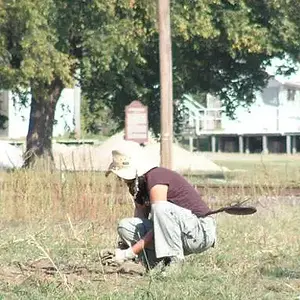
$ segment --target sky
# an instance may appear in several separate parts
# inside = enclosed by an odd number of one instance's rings
[[[276,75],[275,73],[276,73],[277,66],[283,65],[284,63],[288,63],[288,60],[281,60],[277,58],[274,58],[272,62],[272,66],[268,67],[267,68],[267,72],[271,75],[275,75],[276,79],[277,79],[282,82],[289,81],[293,81],[293,82],[297,81],[300,82],[300,64],[297,65],[298,71],[295,73],[289,76]]]

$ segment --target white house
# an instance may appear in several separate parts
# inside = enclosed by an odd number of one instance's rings
[[[8,120],[5,126],[5,129],[0,129],[0,138],[5,139],[22,139],[26,137],[29,125],[30,105],[30,99],[25,107],[17,103],[18,101],[13,101],[13,95],[11,91],[0,91],[0,114],[8,117]],[[61,96],[57,104],[55,115],[55,119],[56,121],[53,130],[53,136],[55,137],[62,136],[70,132],[78,131],[80,127],[80,87],[76,86],[73,88],[65,88],[62,92]]]
[[[206,106],[201,106],[190,98],[185,98],[185,105],[188,111],[189,120],[189,124],[194,130],[196,138],[210,137],[210,150],[214,152],[216,151],[237,152],[262,152],[266,153],[273,152],[280,152],[295,153],[300,147],[300,142],[298,137],[300,134],[300,81],[279,81],[273,77],[269,80],[268,84],[262,91],[256,93],[256,99],[249,109],[239,107],[236,111],[236,119],[232,120],[223,113],[220,101],[215,97],[208,95]]]

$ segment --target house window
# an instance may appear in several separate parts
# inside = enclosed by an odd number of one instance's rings
[[[295,101],[295,97],[296,91],[295,89],[288,89],[287,92],[287,100],[290,101]]]

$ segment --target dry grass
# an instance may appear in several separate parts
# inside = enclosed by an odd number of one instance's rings
[[[164,279],[154,276],[106,275],[98,257],[101,248],[114,247],[117,239],[115,228],[118,219],[132,214],[132,203],[124,186],[115,182],[113,176],[108,179],[97,173],[78,173],[68,174],[26,171],[18,171],[13,173],[1,173],[0,232],[0,299],[215,299],[279,299],[296,299],[300,294],[300,273],[299,262],[300,239],[299,235],[300,209],[297,200],[288,203],[279,201],[276,196],[276,191],[265,190],[265,195],[272,195],[273,199],[261,198],[254,188],[250,200],[258,206],[258,213],[252,216],[240,217],[223,214],[218,216],[218,242],[216,248],[200,255],[190,256],[182,270],[170,278]],[[206,188],[206,200],[214,206],[241,200],[246,196],[241,183],[235,195],[226,194],[222,189],[216,193]],[[32,271],[32,263],[37,264],[43,262],[43,268],[36,268]]]
[[[38,172],[21,170],[10,173],[3,173],[1,179],[1,197],[0,216],[2,221],[26,221],[38,220],[55,221],[66,220],[68,215],[73,221],[92,220],[103,220],[103,222],[112,222],[120,217],[120,212],[116,209],[118,205],[132,203],[130,198],[121,182],[116,182],[112,177],[107,179],[101,174],[91,172],[89,173],[62,173]]]
[[[281,155],[271,154],[267,155],[255,154],[243,155],[235,153],[207,153],[203,154],[220,166],[226,167],[233,171],[225,175],[227,181],[230,182],[239,183],[258,186],[261,185],[288,186],[295,185],[300,186],[300,155]]]

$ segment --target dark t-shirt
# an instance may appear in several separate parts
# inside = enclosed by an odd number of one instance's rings
[[[191,210],[194,215],[198,216],[202,216],[209,212],[210,210],[206,203],[201,199],[201,196],[195,188],[182,176],[176,172],[162,167],[158,167],[148,171],[145,175],[146,186],[149,194],[152,187],[159,184],[164,185],[168,185],[167,200],[181,207]]]

